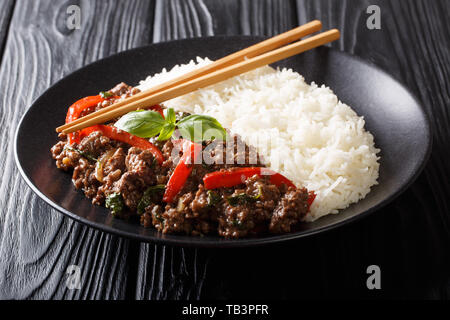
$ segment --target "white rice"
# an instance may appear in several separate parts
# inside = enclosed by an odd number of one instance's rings
[[[163,103],[179,111],[209,115],[216,118],[223,126],[232,132],[241,135],[248,144],[255,146],[269,167],[291,179],[298,186],[303,186],[315,192],[317,196],[306,219],[310,221],[345,208],[365,197],[377,182],[379,167],[377,154],[380,150],[375,148],[372,134],[364,129],[365,122],[363,117],[358,116],[349,106],[339,101],[336,95],[328,87],[312,84],[308,85],[300,74],[290,69],[276,70],[267,66]],[[184,65],[176,65],[169,71],[165,70],[140,82],[139,89],[144,90],[211,62],[208,58],[196,60]]]

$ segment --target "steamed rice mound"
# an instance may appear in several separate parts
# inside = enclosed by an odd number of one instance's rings
[[[310,221],[345,208],[365,197],[372,186],[377,184],[379,168],[379,149],[375,148],[373,135],[364,128],[365,123],[364,118],[359,116],[347,105],[339,101],[336,95],[328,87],[312,84],[308,85],[300,74],[290,69],[276,69],[267,66],[163,103],[178,111],[209,115],[216,118],[223,126],[242,136],[246,143],[255,146],[269,167],[291,179],[298,186],[304,186],[310,190],[314,190],[317,196],[305,220]],[[196,62],[192,61],[184,65],[177,65],[169,71],[165,70],[140,82],[139,89],[143,90],[188,72],[202,65],[212,62],[207,59],[197,58]]]

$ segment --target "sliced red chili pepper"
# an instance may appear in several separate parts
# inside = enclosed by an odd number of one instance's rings
[[[96,125],[81,130],[79,133],[79,138],[81,139],[93,132],[99,131],[105,136],[111,139],[126,143],[132,146],[137,147],[144,150],[149,150],[153,155],[160,165],[164,160],[163,155],[159,149],[153,144],[147,140],[133,135],[125,131],[119,129],[113,126],[103,125]]]
[[[72,104],[69,108],[66,117],[66,123],[68,123],[78,119],[83,111],[100,103],[107,100],[99,95],[95,96],[88,96],[81,99]],[[154,110],[161,114],[164,118],[163,110],[160,105],[155,105],[147,109]],[[116,96],[112,96],[108,98],[109,99],[117,99],[121,97]]]
[[[197,144],[187,140],[184,140],[183,147],[183,154],[173,172],[167,184],[163,199],[167,203],[172,202],[176,195],[180,192],[192,171],[192,165],[195,161],[201,155],[202,147],[200,144]]]
[[[161,114],[162,117],[165,118],[164,116],[163,109],[160,105],[156,104],[158,105],[155,105],[151,107],[148,108],[148,109],[156,111]]]
[[[218,171],[206,174],[203,179],[205,188],[208,189],[212,189],[224,187],[232,187],[243,183],[248,178],[254,175],[263,176],[269,176],[270,182],[277,186],[284,184],[290,187],[296,187],[291,181],[282,175],[272,170],[262,167],[248,167],[244,168],[240,168],[231,170],[223,171]]]
[[[79,118],[83,111],[89,108],[93,107],[102,102],[108,99],[118,99],[121,97],[113,95],[107,98],[103,98],[100,94],[95,96],[88,96],[81,99],[72,104],[69,108],[67,112],[66,119],[66,123],[71,122]],[[75,142],[79,143],[81,139],[80,140],[79,132],[76,132],[68,134],[68,140],[70,145]],[[160,113],[164,118],[163,110],[160,105],[155,105],[147,109],[154,110]]]
[[[309,191],[308,196],[309,196],[307,201],[308,207],[308,211],[310,211],[310,208],[316,197],[316,193],[315,195],[314,191]]]
[[[88,108],[96,105],[101,102],[106,100],[99,95],[95,95],[97,96],[88,96],[81,99],[72,104],[69,108],[66,117],[66,123],[68,123],[78,119],[81,113]]]
[[[88,96],[77,101],[70,106],[67,112],[66,119],[66,123],[68,123],[78,119],[83,111],[91,107],[95,106],[102,101],[106,100],[99,95],[95,96]],[[69,145],[75,143],[73,142],[79,141],[77,132],[68,134]]]

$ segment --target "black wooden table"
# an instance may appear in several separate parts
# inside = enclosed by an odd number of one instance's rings
[[[141,0],[99,1],[1,0],[0,8],[0,299],[200,299],[259,298],[286,299],[334,297],[391,298],[449,298],[450,290],[450,99],[449,26],[450,0],[360,0],[296,0],[230,0],[224,1],[202,0]],[[173,247],[135,242],[92,229],[63,216],[39,199],[22,180],[14,163],[13,136],[21,115],[43,91],[67,74],[91,62],[120,51],[156,42],[189,37],[242,34],[271,36],[316,18],[322,21],[325,29],[336,27],[342,32],[342,38],[332,46],[361,57],[381,67],[405,84],[416,94],[434,125],[434,142],[431,158],[426,168],[411,188],[387,207],[363,220],[322,235],[265,248],[216,250]],[[367,290],[367,266],[375,264],[381,268],[381,290]],[[367,29],[366,22],[370,15],[365,11],[369,5],[378,5],[381,13],[381,29]],[[69,265],[79,265],[81,273],[81,288],[70,290],[66,284]],[[67,8],[74,3],[81,8],[81,29],[69,29]]]

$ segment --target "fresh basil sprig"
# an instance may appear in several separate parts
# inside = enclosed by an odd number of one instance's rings
[[[185,138],[195,142],[200,142],[206,140],[212,139],[225,140],[226,136],[226,132],[219,122],[215,118],[205,115],[191,115],[182,119],[176,124],[181,135]],[[201,133],[201,136],[198,134]]]
[[[164,110],[164,115],[166,122],[174,124],[176,123],[176,117],[175,112],[172,108],[168,108]]]
[[[116,127],[139,137],[146,138],[155,136],[160,133],[165,124],[165,120],[160,113],[150,110],[141,110],[128,113],[119,119],[115,124]]]
[[[226,136],[226,131],[216,119],[212,117],[204,115],[191,115],[184,118],[177,122],[175,112],[171,107],[164,110],[164,117],[158,112],[150,110],[142,110],[130,112],[118,120],[115,124],[116,127],[127,132],[142,138],[150,138],[159,135],[157,141],[164,141],[170,139],[176,129],[178,129],[183,138],[196,142],[200,142],[205,140],[212,139],[225,140]]]

